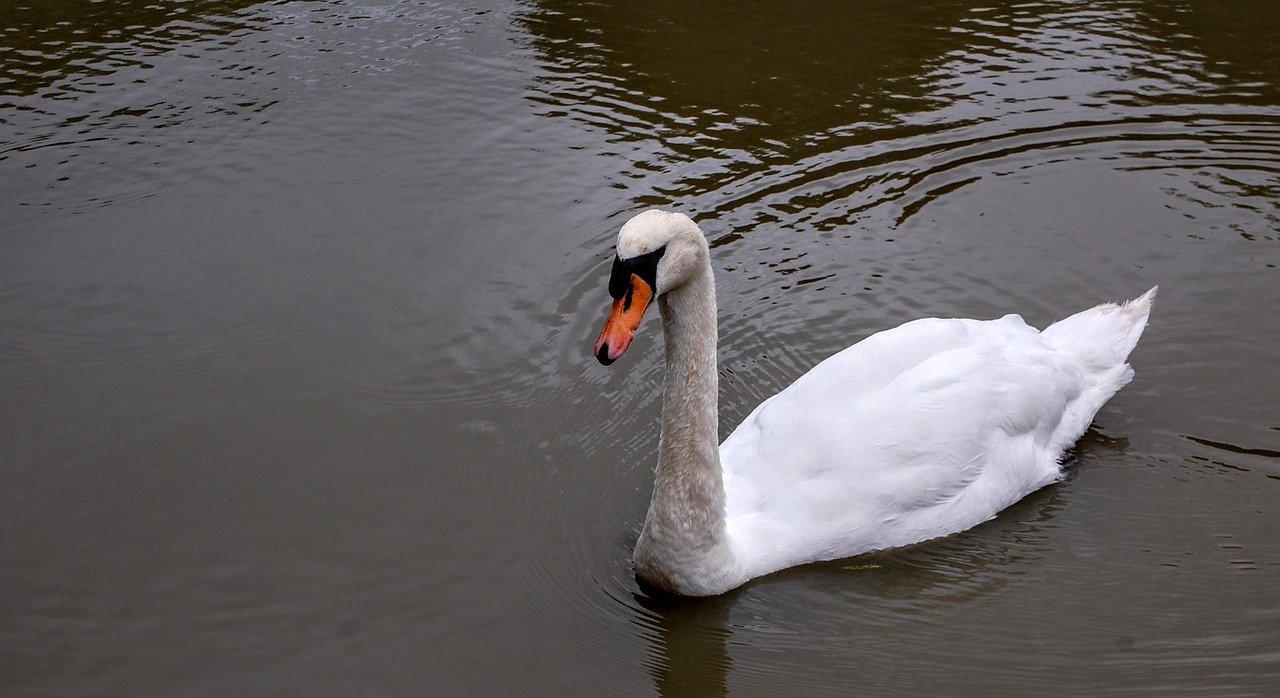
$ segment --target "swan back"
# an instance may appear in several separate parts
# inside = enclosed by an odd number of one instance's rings
[[[1007,506],[1061,477],[1060,456],[1083,432],[1099,407],[1133,374],[1125,362],[1128,350],[1106,353],[1101,347],[1136,343],[1150,308],[1150,294],[1117,312],[1114,306],[1101,306],[1069,318],[1070,343],[1062,332],[1041,333],[1014,314],[997,320],[923,319],[874,335],[825,360],[752,412],[721,446],[727,502],[728,535],[750,577],[799,564],[897,547],[964,530],[991,518]]]

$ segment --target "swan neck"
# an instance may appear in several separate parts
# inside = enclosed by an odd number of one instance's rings
[[[717,314],[714,283],[709,260],[700,274],[658,299],[664,327],[666,360],[661,433],[653,496],[636,552],[636,571],[647,582],[676,593],[698,595],[719,593],[737,584],[734,559],[727,541],[725,519],[725,493],[718,446]]]
[[[714,284],[709,268],[706,274],[662,297],[659,301],[664,327],[666,361],[662,415],[662,431],[658,469],[659,473],[687,478],[695,474],[705,475],[705,481],[695,492],[706,495],[708,505],[723,504],[724,496],[718,450],[718,410],[717,317]]]

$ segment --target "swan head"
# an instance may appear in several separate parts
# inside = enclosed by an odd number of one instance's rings
[[[603,329],[595,344],[594,353],[600,363],[610,365],[626,351],[645,312],[654,299],[681,286],[689,280],[698,269],[705,266],[709,257],[708,244],[699,227],[685,214],[652,209],[634,216],[623,225],[618,235],[615,258],[609,284],[609,294],[614,299]]]

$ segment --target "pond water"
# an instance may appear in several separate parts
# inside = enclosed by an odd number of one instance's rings
[[[770,696],[785,695],[1274,695],[1280,688],[1280,55],[1280,5],[1270,0],[1097,0],[760,3],[422,1],[11,0],[0,14],[0,694],[7,696],[448,695]],[[873,332],[919,316],[1023,316],[1039,327],[1076,310],[1162,286],[1151,324],[1132,359],[1138,377],[1097,415],[1069,476],[971,531],[902,551],[790,570],[705,602],[652,598],[637,587],[628,558],[648,503],[657,434],[660,323],[650,317],[625,359],[606,369],[592,359],[617,227],[654,204],[690,213],[708,233],[720,290],[722,433],[820,359]]]

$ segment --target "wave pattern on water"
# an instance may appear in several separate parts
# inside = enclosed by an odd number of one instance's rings
[[[0,116],[10,132],[0,141],[0,168],[9,172],[0,194],[8,206],[78,210],[149,198],[208,178],[235,177],[233,146],[270,121],[273,107],[287,101],[294,107],[314,89],[318,94],[417,63],[423,45],[447,46],[488,19],[491,9],[452,9],[403,0],[381,4],[298,2],[264,4],[239,0],[198,3],[130,1],[94,4],[85,14],[63,15],[68,3],[32,4],[14,9],[9,38],[23,37],[0,47]],[[170,136],[174,128],[188,134],[180,144]]]
[[[293,692],[309,678],[344,674],[358,694],[384,674],[401,692],[599,694],[901,694],[1079,692],[1123,685],[1186,694],[1228,676],[1245,690],[1275,677],[1275,629],[1275,444],[1271,358],[1276,253],[1280,230],[1280,104],[1270,43],[1220,39],[1267,36],[1236,5],[1134,0],[1002,2],[868,0],[734,6],[661,0],[641,6],[564,0],[453,6],[422,0],[183,2],[81,3],[80,20],[64,27],[65,2],[25,4],[0,52],[0,217],[0,316],[0,377],[4,378],[5,548],[32,611],[0,604],[2,638],[27,687],[126,685],[155,694],[215,685],[228,666]],[[922,547],[783,571],[706,603],[658,598],[637,586],[628,561],[648,504],[658,433],[662,336],[653,310],[624,360],[608,370],[592,361],[616,229],[634,210],[651,204],[689,211],[708,232],[720,290],[722,434],[819,360],[874,331],[923,315],[1025,315],[1034,325],[1162,283],[1159,309],[1134,360],[1137,376],[1078,445],[1075,471],[981,527]]]
[[[1205,116],[1205,104],[1216,106],[1228,128],[1264,128],[1251,136],[1255,150],[1224,149],[1222,167],[1242,166],[1273,175],[1275,108],[1251,109],[1253,122],[1228,100],[1241,94],[1191,49],[1139,32],[1137,10],[1119,2],[1095,9],[1046,3],[1003,10],[974,10],[949,32],[965,39],[963,46],[926,59],[914,79],[940,97],[933,108],[836,123],[780,143],[761,134],[779,125],[734,115],[716,107],[688,104],[631,86],[649,76],[636,56],[607,51],[593,40],[579,40],[573,53],[542,45],[548,59],[533,102],[558,107],[544,116],[570,118],[607,132],[632,170],[622,176],[643,182],[636,203],[678,203],[715,218],[736,229],[763,226],[825,232],[870,217],[897,227],[929,201],[983,177],[1015,174],[1030,164],[1041,167],[1087,160],[1090,153],[1070,150],[1137,139],[1182,136],[1191,150],[1220,141],[1219,125]],[[560,15],[529,19],[535,30],[552,36],[583,18]],[[1123,161],[1128,153],[1103,150],[1096,158]],[[823,76],[835,96],[844,74]],[[889,216],[877,210],[904,199]],[[560,42],[573,42],[575,33],[565,29]],[[892,128],[894,139],[877,135]],[[1185,130],[1189,123],[1206,131]],[[743,221],[744,208],[755,214]]]

